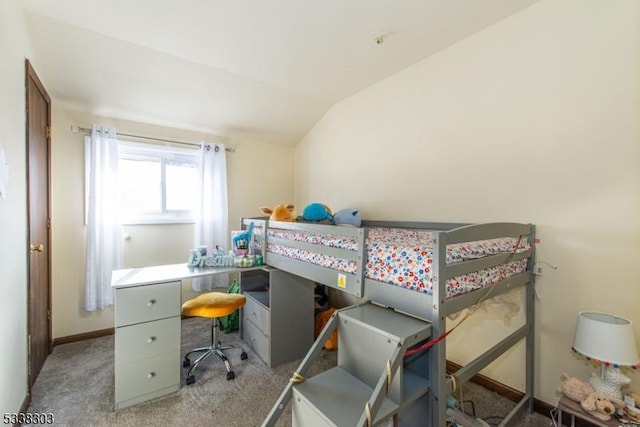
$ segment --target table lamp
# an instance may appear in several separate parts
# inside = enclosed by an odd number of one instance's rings
[[[574,343],[572,350],[576,355],[581,356],[601,367],[600,373],[592,375],[589,381],[596,391],[600,392],[612,398],[622,400],[623,396],[621,390],[622,386],[630,383],[630,379],[623,374],[621,369],[640,370],[640,359],[635,340],[631,321],[617,316],[596,312],[580,312],[578,316]]]

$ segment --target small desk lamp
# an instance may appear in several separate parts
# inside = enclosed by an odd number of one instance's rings
[[[573,352],[602,367],[600,375],[593,374],[589,381],[595,390],[613,398],[622,400],[621,386],[631,383],[630,379],[621,372],[620,368],[630,368],[635,371],[640,370],[640,359],[635,340],[631,322],[623,318],[607,314],[595,312],[580,312],[578,316],[574,344],[572,348]]]

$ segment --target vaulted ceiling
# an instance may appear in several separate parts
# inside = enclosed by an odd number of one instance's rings
[[[523,9],[538,0],[236,0],[22,0],[33,50],[32,62],[55,102],[101,115],[214,133],[225,137],[288,144],[296,144],[335,103]]]

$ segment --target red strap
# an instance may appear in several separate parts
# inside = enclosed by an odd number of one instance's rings
[[[405,351],[405,357],[416,353],[430,348],[437,344],[443,340],[469,317],[472,312],[473,311],[469,311],[464,317],[461,321],[448,331],[433,339],[415,348]],[[520,235],[516,243],[513,251],[510,256],[513,256],[516,252],[520,245],[522,239],[522,235]],[[478,303],[484,299],[483,297]],[[506,260],[508,261],[510,257]]]

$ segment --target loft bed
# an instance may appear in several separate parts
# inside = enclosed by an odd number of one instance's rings
[[[515,289],[524,287],[525,323],[497,344],[452,374],[446,371],[446,338],[429,349],[428,366],[430,390],[428,395],[432,426],[444,425],[446,417],[446,396],[522,340],[526,343],[525,394],[501,425],[506,425],[524,409],[531,411],[533,402],[534,286],[535,227],[531,224],[511,223],[495,223],[473,224],[420,222],[364,221],[359,228],[303,223],[280,222],[246,218],[242,220],[243,227],[253,222],[257,247],[262,251],[266,264],[417,318],[431,322],[432,337],[444,337],[447,317]]]

